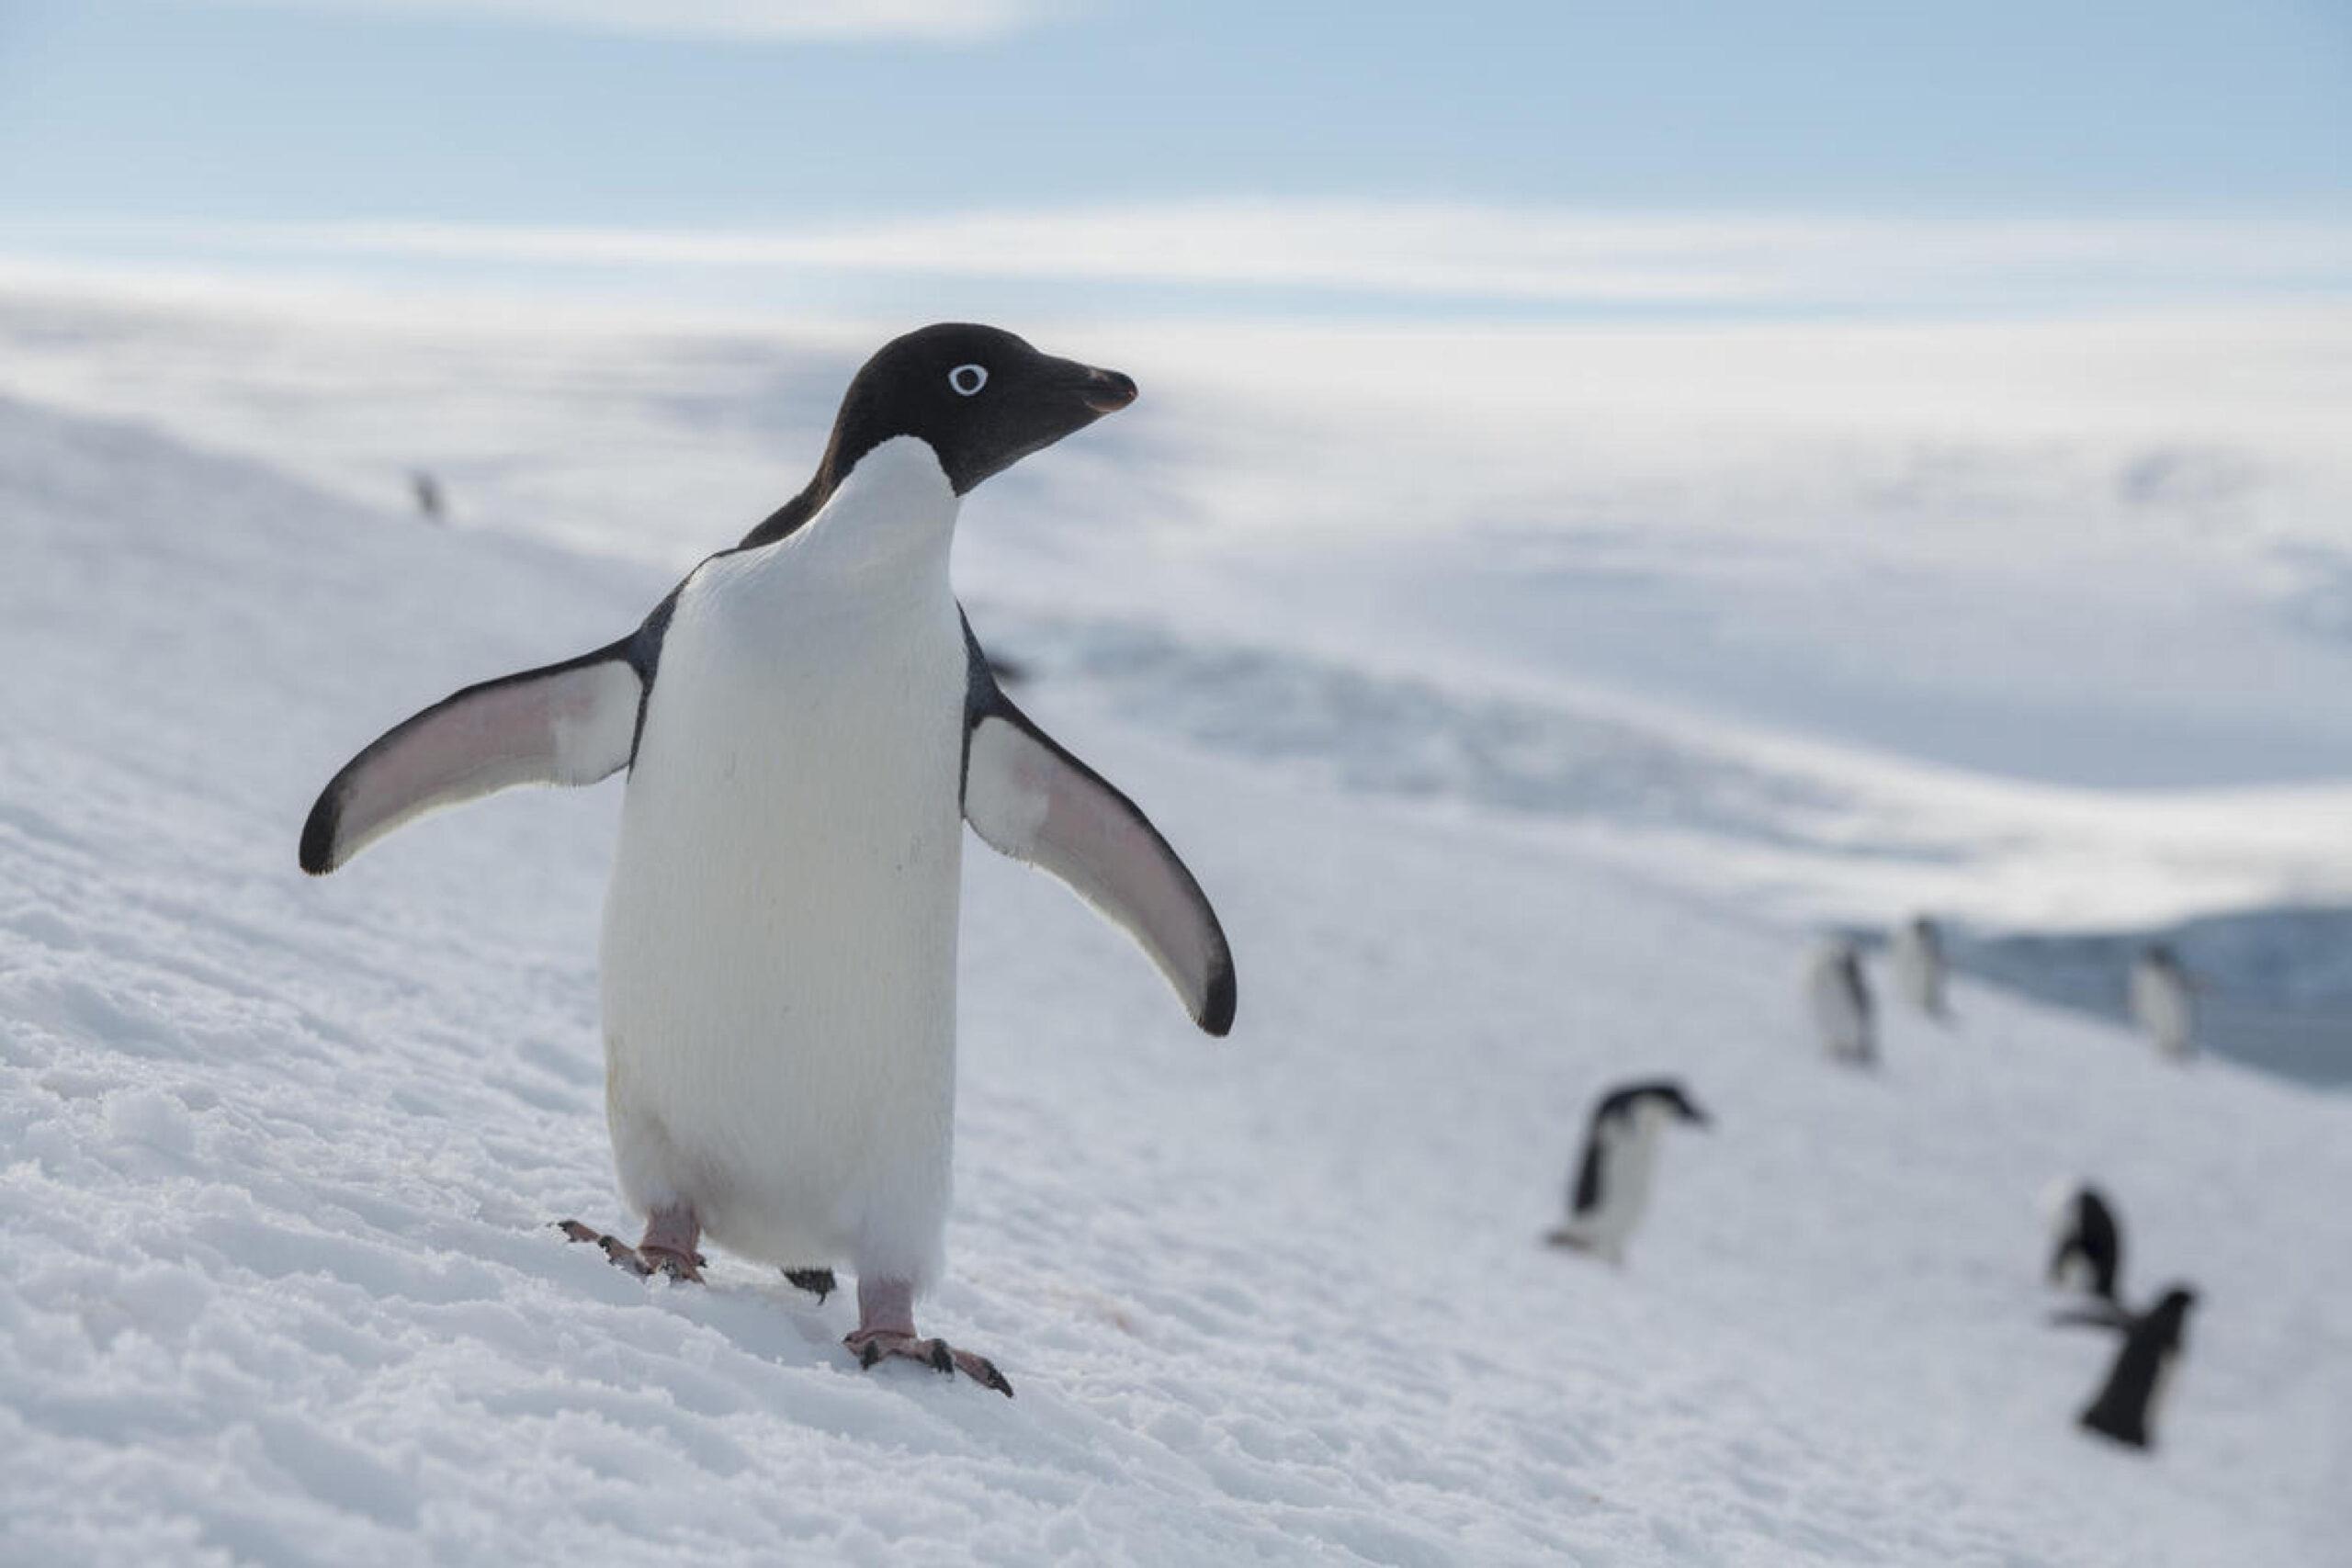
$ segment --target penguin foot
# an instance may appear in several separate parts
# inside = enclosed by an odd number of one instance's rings
[[[600,1247],[611,1263],[642,1279],[659,1272],[675,1280],[699,1282],[700,1269],[708,1260],[699,1253],[650,1242],[637,1248],[608,1234],[601,1233],[572,1218],[555,1225],[570,1241],[592,1243]]]
[[[672,1280],[685,1282],[702,1282],[701,1269],[708,1261],[700,1252],[684,1250],[651,1243],[641,1243],[636,1250],[640,1259],[650,1266],[650,1270],[661,1272]]]
[[[857,1358],[861,1367],[869,1370],[887,1358],[913,1359],[948,1375],[959,1371],[974,1382],[1012,1398],[1013,1391],[1010,1382],[987,1358],[948,1345],[945,1341],[888,1329],[859,1329],[845,1337],[843,1343]]]
[[[837,1282],[831,1269],[787,1269],[783,1271],[787,1281],[797,1289],[813,1293],[820,1305],[837,1288]]]

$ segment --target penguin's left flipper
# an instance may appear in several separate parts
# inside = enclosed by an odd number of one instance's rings
[[[2132,1314],[2118,1305],[2105,1304],[2052,1314],[2049,1321],[2053,1326],[2086,1326],[2129,1331],[2136,1321]]]
[[[313,875],[331,873],[379,838],[421,815],[521,784],[587,784],[609,776],[632,760],[645,682],[639,667],[641,633],[571,660],[473,685],[413,716],[377,739],[350,761],[323,789],[304,825],[300,846],[300,867]]]
[[[1048,871],[1134,938],[1173,986],[1193,1021],[1212,1036],[1228,1033],[1236,1009],[1236,983],[1230,951],[1216,915],[1191,872],[1133,801],[1048,737],[988,680],[978,682],[967,717],[964,815],[984,842],[1012,858]]]

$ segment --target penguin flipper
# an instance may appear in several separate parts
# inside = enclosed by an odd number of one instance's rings
[[[2129,1312],[2115,1304],[2103,1303],[2082,1308],[2053,1314],[2049,1320],[2053,1326],[2086,1326],[2129,1332],[2133,1326],[2136,1319]]]
[[[1007,856],[1051,873],[1133,937],[1172,985],[1194,1022],[1212,1036],[1227,1034],[1236,1010],[1236,983],[1230,951],[1217,917],[1193,875],[1138,807],[1040,729],[989,682],[977,695],[968,722],[963,815],[983,840]]]
[[[639,639],[636,635],[579,658],[469,686],[403,721],[355,756],[322,790],[307,818],[299,846],[301,869],[314,875],[335,870],[373,841],[423,814],[522,784],[580,785],[597,782],[629,763],[633,753],[645,681],[633,656]]]

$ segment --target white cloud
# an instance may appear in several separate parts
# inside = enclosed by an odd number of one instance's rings
[[[657,269],[745,269],[1272,289],[1304,295],[1371,295],[1522,304],[1957,305],[2232,298],[2285,289],[2342,293],[2352,288],[2352,223],[2290,220],[1682,217],[1417,203],[1281,203],[1228,200],[836,222],[795,231],[662,231],[371,222],[240,227],[206,232],[212,242],[291,254]]]
[[[1013,32],[1069,8],[1037,0],[234,0],[246,5],[526,21],[600,32],[671,38],[820,41],[890,38],[947,43],[969,41]]]

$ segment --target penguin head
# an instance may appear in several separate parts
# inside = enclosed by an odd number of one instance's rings
[[[848,473],[866,452],[895,436],[913,436],[930,446],[957,496],[967,493],[981,481],[1136,400],[1136,387],[1127,376],[1040,353],[1012,333],[983,325],[946,322],[912,332],[887,343],[860,368],[844,396],[826,456],[827,469],[836,480]]]
[[[1709,1117],[1690,1099],[1679,1081],[1670,1079],[1656,1079],[1621,1086],[1603,1098],[1597,1113],[1603,1121],[1612,1115],[1645,1110],[1704,1128],[1712,1125]]]
[[[1712,1123],[1707,1114],[1690,1100],[1679,1083],[1668,1082],[1662,1088],[1661,1098],[1682,1122],[1702,1128],[1710,1127]]]

